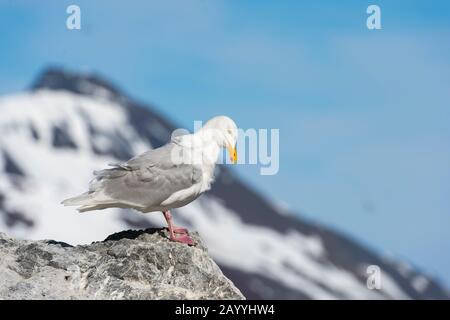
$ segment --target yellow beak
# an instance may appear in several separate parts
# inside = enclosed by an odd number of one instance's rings
[[[237,152],[235,147],[231,145],[228,145],[228,150],[230,157],[230,159],[234,165],[235,164],[237,163]]]

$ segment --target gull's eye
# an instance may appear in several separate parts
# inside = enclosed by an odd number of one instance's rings
[[[227,132],[230,134],[232,134],[232,130],[231,129],[227,129]]]

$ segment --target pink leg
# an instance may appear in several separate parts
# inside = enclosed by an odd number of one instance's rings
[[[187,229],[183,228],[176,227],[173,225],[172,216],[170,212],[171,211],[163,211],[164,216],[168,225],[169,231],[169,238],[171,241],[182,242],[180,243],[185,243],[192,246],[194,245],[194,241],[189,236],[187,233]],[[175,237],[175,233],[181,234],[182,235],[176,236]]]

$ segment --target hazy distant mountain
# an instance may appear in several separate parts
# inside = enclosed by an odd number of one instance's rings
[[[124,161],[139,153],[166,143],[176,126],[153,110],[151,106],[138,103],[104,80],[91,75],[68,73],[61,70],[53,69],[41,74],[30,91],[0,98],[0,230],[15,236],[35,239],[50,238],[74,244],[102,240],[109,234],[125,229],[164,225],[162,215],[157,213],[145,215],[122,209],[110,209],[91,213],[79,214],[72,208],[60,206],[61,199],[84,192],[94,170],[102,168],[112,162]],[[188,206],[175,211],[174,216],[178,223],[199,231],[211,254],[225,273],[248,298],[311,299],[343,298],[347,299],[420,298],[450,298],[449,293],[433,280],[405,264],[382,258],[335,231],[300,220],[288,212],[283,212],[242,182],[225,167],[221,166],[212,190]],[[382,271],[382,290],[370,290],[366,288],[367,265],[378,265]]]

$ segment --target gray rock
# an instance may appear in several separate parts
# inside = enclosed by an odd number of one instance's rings
[[[169,241],[166,229],[148,229],[144,231],[126,231],[109,236],[105,241],[74,247],[64,243],[51,240],[31,241],[13,239],[0,232],[0,299],[245,299],[239,290],[223,274],[214,261],[210,258],[197,233],[190,234],[198,245],[194,247]]]

